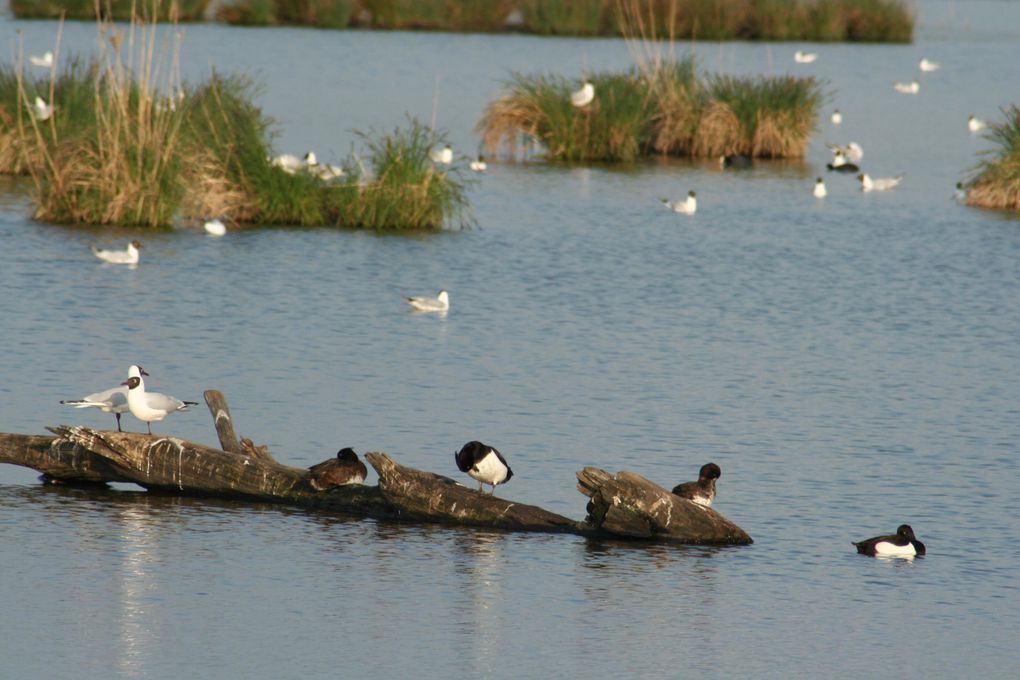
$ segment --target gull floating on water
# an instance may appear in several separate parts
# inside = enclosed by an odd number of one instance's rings
[[[73,400],[61,400],[59,403],[77,408],[84,408],[95,407],[106,413],[113,413],[116,419],[118,431],[122,431],[121,424],[121,415],[129,411],[127,399],[127,387],[122,385],[110,389],[88,395],[81,399]],[[141,367],[131,366],[129,370],[129,377],[148,375]]]
[[[814,62],[818,57],[817,53],[808,53],[799,50],[795,52],[794,58],[796,63],[800,63],[805,64]]]
[[[52,51],[47,51],[41,56],[37,56],[33,55],[29,57],[29,60],[32,65],[40,67],[52,67],[54,60],[54,56]]]
[[[666,199],[660,199],[663,204],[669,209],[677,213],[692,215],[696,213],[697,207],[696,191],[691,190],[685,200],[681,202],[673,201]]]
[[[922,58],[919,63],[919,69],[923,72],[932,72],[938,70],[941,66],[939,63],[932,61],[927,58]]]
[[[294,174],[309,167],[314,167],[317,163],[317,159],[313,151],[308,151],[303,158],[299,158],[291,154],[282,154],[275,157],[270,161],[272,165],[280,168],[289,174]]]
[[[814,186],[813,191],[813,195],[818,198],[824,198],[827,194],[827,190],[824,181],[822,177],[818,177]]]
[[[987,128],[987,124],[983,121],[979,119],[972,115],[968,116],[968,128],[970,132],[974,133],[978,132]]]
[[[452,148],[448,143],[441,149],[432,151],[431,156],[432,161],[438,164],[448,165],[453,162],[453,152]]]
[[[887,178],[878,178],[872,179],[867,173],[857,175],[857,179],[861,181],[861,190],[865,192],[876,191],[884,191],[892,189],[902,181],[903,175]]]
[[[129,370],[129,379],[123,383],[128,388],[127,397],[128,407],[131,414],[147,424],[148,432],[151,436],[151,422],[161,420],[171,413],[188,410],[188,406],[197,405],[197,402],[183,401],[161,393],[146,392],[140,369],[136,373],[135,369],[140,367],[132,366]]]
[[[575,91],[571,94],[571,101],[574,107],[585,107],[593,101],[594,97],[594,85],[589,81],[585,81],[579,90]]]
[[[405,297],[406,302],[416,311],[429,312],[445,312],[449,310],[449,293],[445,290],[440,290],[436,297],[431,297],[415,296]]]
[[[135,265],[139,262],[140,256],[139,250],[144,247],[139,241],[135,240],[128,244],[124,250],[99,249],[94,246],[91,247],[92,253],[97,257],[107,263]]]
[[[36,96],[35,100],[33,113],[38,120],[43,121],[48,120],[52,115],[54,110],[53,106],[46,103],[40,96]]]
[[[908,94],[918,94],[920,85],[918,81],[912,81],[908,83],[900,82],[894,83],[894,87],[897,92]]]
[[[487,168],[487,164],[482,155],[479,155],[477,159],[470,162],[469,166],[472,171],[477,172],[484,172]]]
[[[834,153],[832,161],[827,164],[828,170],[842,172],[859,172],[859,166],[848,160],[846,152],[842,147],[837,146],[832,148],[834,149]]]
[[[209,235],[218,237],[226,234],[227,230],[225,225],[218,217],[204,222],[204,229]]]
[[[832,113],[830,120],[832,124],[837,125],[841,124],[843,119],[842,113],[837,109]]]
[[[954,198],[958,201],[962,202],[966,201],[968,191],[962,182],[957,182],[955,187]]]

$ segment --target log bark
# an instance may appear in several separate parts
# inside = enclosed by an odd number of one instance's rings
[[[399,465],[384,453],[374,452],[364,456],[379,475],[379,487],[384,498],[399,510],[401,516],[409,519],[455,523],[463,525],[484,526],[525,531],[591,533],[588,529],[573,520],[535,506],[518,503],[464,486],[449,478]]]
[[[635,473],[622,471],[614,475],[596,467],[586,467],[577,474],[579,491],[590,498],[587,521],[590,525],[616,535],[648,539],[668,540],[692,544],[726,544],[745,545],[753,542],[748,534],[713,509],[679,497]]]
[[[245,454],[234,428],[228,404],[223,394],[217,390],[205,390],[204,398],[211,414],[222,450],[231,453]]]

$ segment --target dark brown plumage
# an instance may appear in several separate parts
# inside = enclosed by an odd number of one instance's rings
[[[707,463],[701,467],[698,480],[694,482],[687,482],[680,484],[673,488],[672,493],[686,499],[705,506],[711,506],[716,494],[716,481],[721,475],[721,470],[719,466],[713,463]]]
[[[316,491],[323,491],[346,484],[362,484],[367,474],[367,469],[364,463],[359,459],[353,449],[346,447],[338,452],[336,457],[310,467],[309,483]]]

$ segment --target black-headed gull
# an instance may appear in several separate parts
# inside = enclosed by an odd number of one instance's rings
[[[876,191],[884,191],[892,189],[902,181],[904,175],[886,178],[878,178],[872,179],[867,173],[857,175],[857,179],[861,182],[861,190],[865,192]]]
[[[968,116],[968,128],[970,132],[975,133],[983,130],[987,128],[987,123],[977,118],[973,115]]]
[[[963,182],[957,182],[955,186],[954,198],[958,201],[962,202],[966,201],[968,191]]]
[[[836,125],[840,125],[843,120],[843,115],[837,108],[831,115],[830,120],[832,124]]]
[[[138,240],[134,240],[123,250],[100,249],[93,246],[91,248],[93,254],[98,258],[108,263],[133,265],[138,264],[140,258],[140,254],[139,250],[144,247]]]
[[[406,302],[416,311],[429,312],[445,312],[449,310],[449,293],[445,290],[440,290],[436,297],[411,296],[405,298]]]
[[[226,234],[227,229],[224,223],[218,218],[212,219],[204,222],[203,227],[207,234],[218,237]]]
[[[817,53],[810,53],[799,50],[795,52],[794,59],[796,63],[806,64],[814,62],[818,57]]]
[[[818,198],[823,198],[827,196],[827,190],[824,181],[822,177],[818,177],[814,186],[813,191],[813,195]]]
[[[339,486],[350,484],[363,484],[367,474],[367,468],[352,448],[346,447],[337,452],[336,457],[310,467],[309,483],[316,491],[324,491]]]
[[[187,411],[189,406],[197,405],[197,402],[183,401],[167,395],[159,393],[146,392],[143,378],[129,369],[129,379],[122,384],[128,387],[127,399],[129,410],[133,416],[146,423],[149,435],[151,435],[151,422],[161,420],[171,413],[179,411]]]
[[[707,463],[699,469],[699,477],[697,481],[687,482],[677,485],[672,489],[672,493],[702,506],[710,507],[716,495],[716,480],[721,477],[721,469],[716,463]]]
[[[88,395],[80,399],[74,400],[61,400],[59,403],[77,408],[99,408],[102,412],[113,413],[116,419],[118,431],[122,431],[121,424],[121,415],[129,411],[127,399],[127,386],[121,385],[110,389]],[[134,376],[149,375],[140,366],[131,366],[129,370],[129,377]]]
[[[31,64],[38,67],[45,67],[47,68],[52,67],[54,60],[54,56],[52,51],[47,51],[41,56],[32,55],[28,58]]]
[[[433,150],[430,156],[433,162],[438,164],[447,165],[451,164],[453,161],[453,149],[448,143],[441,149]]]
[[[459,452],[455,453],[455,459],[458,469],[479,482],[479,491],[482,491],[482,484],[491,484],[493,495],[496,485],[505,483],[511,479],[513,473],[506,461],[499,451],[478,441],[470,441],[463,446]]]
[[[314,151],[308,151],[303,158],[299,158],[291,154],[281,154],[271,159],[271,165],[278,167],[289,174],[295,174],[300,171],[316,166],[318,162]]]
[[[917,94],[919,91],[920,85],[918,81],[912,81],[908,82],[898,82],[894,83],[894,87],[897,92],[908,94]]]
[[[33,113],[36,118],[41,121],[48,120],[52,115],[54,110],[53,106],[46,103],[40,96],[36,96],[34,102]]]
[[[697,207],[696,191],[691,190],[684,201],[671,201],[664,198],[660,200],[667,208],[677,213],[692,215],[696,213]]]
[[[919,63],[919,69],[923,72],[932,72],[937,70],[942,66],[937,62],[935,62],[927,58],[922,58]]]
[[[571,102],[573,106],[580,108],[588,105],[594,100],[594,87],[592,83],[586,80],[580,89],[571,93]]]
[[[487,164],[482,155],[479,155],[476,160],[470,162],[469,167],[472,171],[481,173],[487,169]]]

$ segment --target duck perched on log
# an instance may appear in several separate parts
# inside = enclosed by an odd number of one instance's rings
[[[483,484],[488,484],[492,486],[492,495],[496,485],[506,483],[513,476],[513,472],[500,452],[496,449],[477,441],[470,441],[463,446],[459,452],[454,455],[458,469],[479,482],[479,491],[482,491]]]
[[[367,476],[367,467],[358,457],[355,451],[348,446],[338,451],[336,457],[309,467],[309,483],[316,491],[324,491],[339,486],[350,484],[362,484]]]
[[[672,493],[678,496],[707,507],[711,506],[716,494],[716,481],[721,475],[721,468],[714,463],[707,463],[701,467],[698,481],[681,483],[673,488]]]

